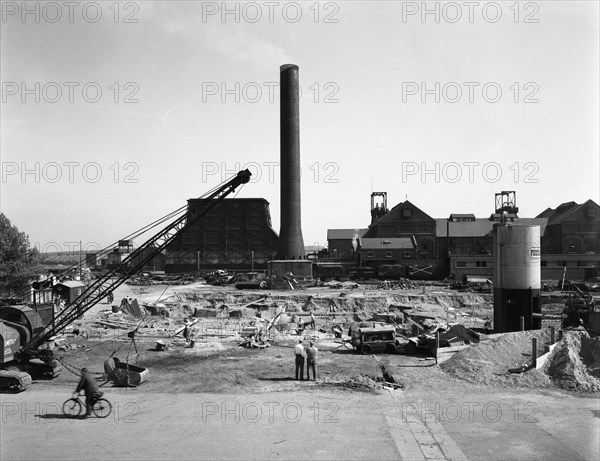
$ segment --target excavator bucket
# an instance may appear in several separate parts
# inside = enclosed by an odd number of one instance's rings
[[[149,378],[149,369],[132,365],[120,361],[117,357],[107,359],[104,363],[104,368],[107,379],[113,382],[116,386],[131,387],[136,387],[141,384]]]

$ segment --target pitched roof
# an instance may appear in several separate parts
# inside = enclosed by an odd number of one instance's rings
[[[554,224],[561,221],[568,215],[580,207],[576,202],[570,201],[572,202],[566,202],[559,205],[549,217],[548,220],[550,224]]]
[[[356,234],[360,238],[366,233],[368,229],[327,229],[327,240],[353,240]]]
[[[468,214],[452,213],[449,218],[451,221],[457,219],[465,219],[474,220],[475,218],[474,214]]]
[[[403,237],[401,238],[360,238],[360,244],[361,248],[366,250],[379,249],[413,249],[413,245],[410,238]]]
[[[64,282],[60,282],[56,285],[62,285],[67,287],[72,288],[84,287],[86,285],[80,281],[62,281]]]
[[[410,202],[408,200],[399,203],[390,210],[378,220],[369,227],[372,227],[378,223],[387,222],[393,222],[397,220],[394,219],[401,210],[406,209],[416,210],[418,213],[422,213],[426,219],[433,221],[434,219],[418,207]]]
[[[548,224],[552,225],[560,223],[568,218],[577,212],[585,208],[590,205],[590,204],[596,208],[600,208],[600,206],[590,199],[587,200],[587,201],[581,204],[577,204],[576,202],[566,202],[558,206],[556,210],[548,209],[543,212],[543,214],[549,211],[553,212],[548,215]]]
[[[499,223],[485,218],[478,218],[474,221],[454,222],[450,222],[447,230],[447,219],[443,218],[436,218],[436,237],[446,237],[449,230],[449,237],[483,237],[491,234],[493,229],[493,225]],[[543,235],[548,221],[547,218],[516,218],[513,223],[517,225],[540,225],[540,235]]]
[[[499,213],[492,213],[488,219],[491,221],[496,222],[501,222],[503,214]],[[505,216],[507,220],[511,222],[516,220],[517,218],[518,220],[518,215],[515,213],[506,213]]]
[[[556,211],[549,207],[541,213],[536,216],[536,218],[548,218]]]

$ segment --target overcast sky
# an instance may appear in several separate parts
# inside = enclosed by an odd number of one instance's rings
[[[599,200],[599,14],[597,1],[481,2],[477,4],[428,2],[424,13],[421,2],[216,2],[81,2],[72,4],[60,2],[27,2],[2,2],[1,43],[2,110],[1,115],[1,210],[41,248],[69,250],[70,242],[82,241],[85,249],[107,245],[206,192],[246,165],[254,174],[254,181],[241,189],[236,197],[263,197],[270,202],[274,231],[279,232],[279,66],[290,62],[299,65],[302,94],[301,107],[302,216],[305,244],[326,244],[326,229],[368,227],[371,191],[387,191],[389,208],[407,198],[435,219],[454,212],[486,217],[494,211],[494,192],[516,190],[521,217],[532,217],[565,201]]]

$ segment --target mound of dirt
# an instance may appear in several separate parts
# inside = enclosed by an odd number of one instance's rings
[[[332,387],[369,393],[379,393],[382,389],[381,384],[366,376],[358,376],[340,380],[330,379],[326,377],[322,379],[319,385],[325,387]]]
[[[586,330],[566,331],[563,338],[556,346],[546,363],[544,370],[550,377],[555,384],[564,389],[585,392],[600,392],[600,338],[590,338]]]
[[[445,372],[474,384],[515,387],[547,387],[551,385],[549,378],[539,370],[532,369],[520,374],[507,373],[509,369],[527,363],[531,363],[532,338],[538,338],[538,356],[544,353],[544,345],[550,338],[548,333],[542,330],[533,330],[531,331],[508,333],[498,335],[492,339],[482,341],[458,352],[439,367]]]
[[[461,324],[451,324],[446,332],[445,337],[450,338],[454,337],[462,341],[466,344],[479,343],[480,339],[479,335],[473,331],[465,327]]]

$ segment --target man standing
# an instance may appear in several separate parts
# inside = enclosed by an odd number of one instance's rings
[[[307,380],[310,380],[310,373],[311,367],[313,372],[313,380],[316,381],[316,362],[318,353],[318,349],[314,345],[311,340],[310,347],[306,350],[307,360]]]
[[[90,372],[86,368],[82,368],[81,371],[82,375],[75,392],[74,391],[74,396],[78,395],[81,390],[84,390],[86,398],[86,416],[90,416],[92,412],[92,408],[95,401],[101,397],[103,393],[99,391],[99,388],[93,377]]]
[[[311,326],[313,330],[317,328],[316,327],[315,317],[312,311],[310,313],[311,322]]]
[[[185,322],[185,326],[183,331],[183,335],[186,342],[187,344],[190,340],[190,325],[188,321],[186,320]]]
[[[302,344],[303,340],[300,337],[298,344],[294,347],[295,355],[295,371],[296,369],[295,378],[296,380],[301,379],[299,380],[304,380],[303,376],[304,368],[305,353],[304,348]]]
[[[332,327],[332,328],[335,338],[341,338],[342,336],[342,331],[340,326],[336,324]]]
[[[55,295],[53,299],[54,309],[54,313],[56,314],[60,313],[60,300],[61,300],[60,296],[56,295]]]

